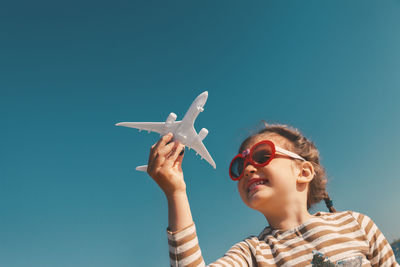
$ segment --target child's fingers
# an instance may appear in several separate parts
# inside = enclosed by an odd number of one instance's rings
[[[171,143],[173,135],[170,133],[161,138],[158,142],[151,147],[148,163],[148,171],[149,175],[151,173],[153,169],[157,169],[164,162],[165,158],[165,154],[172,149],[173,145],[173,142]]]
[[[174,164],[173,168],[177,168],[180,171],[182,171],[182,163],[184,155],[185,148],[183,148],[179,155],[174,163]]]
[[[174,167],[179,167],[180,171],[182,168],[182,162],[185,151],[185,148],[183,148],[181,153],[179,153],[179,155],[174,164]]]
[[[175,144],[175,142],[172,142],[168,143],[164,146],[160,145],[158,149],[158,150],[155,151],[155,158],[153,159],[153,163],[156,168],[162,166],[172,152],[174,148]]]
[[[154,160],[154,159],[158,157],[160,148],[162,148],[171,141],[173,137],[172,133],[167,133],[169,134],[165,135],[161,138],[160,138],[158,142],[152,146],[150,151],[149,162]]]
[[[161,148],[161,146],[158,151],[155,152],[155,157],[152,161],[152,164],[155,168],[163,166],[165,162],[168,158],[168,154],[169,156],[172,152],[174,147],[174,142],[170,143]]]
[[[176,160],[175,160],[173,168],[177,168],[178,170],[182,171],[182,168],[181,168],[184,155],[185,151],[185,146],[183,146],[183,147]]]
[[[171,133],[169,133],[165,135],[160,138],[158,142],[154,145],[152,146],[151,150],[157,150],[159,146],[163,146],[168,143],[168,142],[172,140],[173,136],[173,134]]]
[[[164,164],[165,164],[166,167],[173,167],[177,159],[180,155],[182,151],[183,149],[184,151],[184,145],[179,142],[175,142],[175,145],[169,156],[167,158]]]
[[[171,141],[170,142],[166,144],[166,145],[162,147],[162,146],[159,147],[157,152],[159,156],[161,156],[167,158],[168,158],[170,154],[171,154],[173,150],[176,145],[175,142]]]

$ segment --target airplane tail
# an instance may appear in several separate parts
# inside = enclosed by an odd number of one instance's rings
[[[136,169],[138,171],[147,172],[147,169],[148,165],[140,165],[142,166],[137,166]]]

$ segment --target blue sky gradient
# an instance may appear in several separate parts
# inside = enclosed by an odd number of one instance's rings
[[[0,91],[0,111],[2,125],[0,135],[0,266],[14,267],[39,266],[165,266],[169,264],[166,234],[167,206],[162,192],[146,174],[134,171],[135,166],[146,163],[150,146],[159,139],[157,134],[139,133],[133,129],[114,127],[115,123],[123,121],[163,121],[173,111],[180,120],[195,97],[206,89],[210,95],[204,111],[196,120],[196,129],[206,128],[210,131],[204,142],[217,164],[216,171],[192,151],[187,151],[183,167],[193,214],[205,260],[212,263],[235,243],[250,235],[258,234],[267,224],[264,217],[243,204],[226,170],[242,140],[259,126],[261,120],[289,124],[298,128],[318,145],[329,179],[328,188],[337,210],[354,210],[370,215],[390,242],[400,236],[398,205],[400,201],[398,168],[400,145],[400,89],[400,2],[363,0],[309,1],[78,1],[60,2],[40,0],[5,2],[0,10]],[[327,210],[322,204],[313,210]]]

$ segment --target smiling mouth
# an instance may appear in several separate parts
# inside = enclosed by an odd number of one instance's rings
[[[269,185],[269,181],[265,179],[257,179],[257,181],[251,182],[250,186],[248,186],[247,192],[249,193],[255,189],[260,185]]]

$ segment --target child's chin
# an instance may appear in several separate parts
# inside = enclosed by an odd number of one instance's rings
[[[254,198],[260,198],[269,197],[271,193],[269,189],[268,191],[268,188],[261,187],[253,190],[247,193],[247,198],[250,200]]]
[[[248,194],[247,199],[247,205],[251,208],[256,209],[259,207],[264,206],[265,208],[265,204],[271,199],[271,195],[269,193],[260,191],[258,191],[253,193]]]

